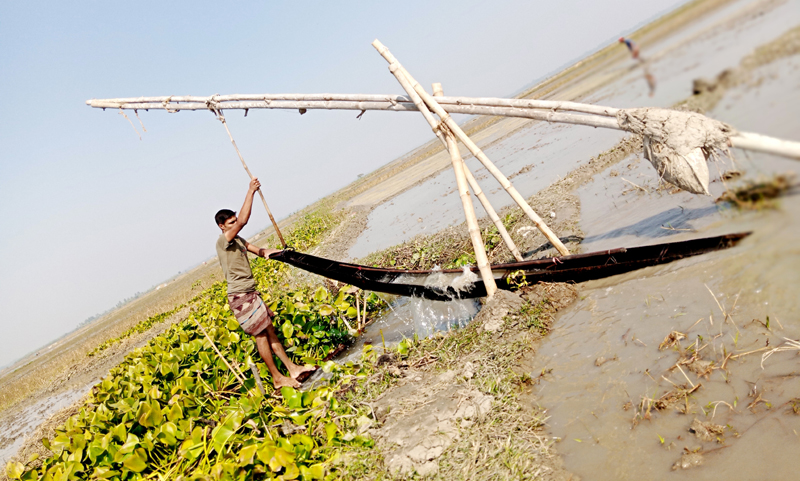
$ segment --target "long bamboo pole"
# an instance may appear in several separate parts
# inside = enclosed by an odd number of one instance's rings
[[[404,103],[411,107],[413,103],[409,97],[398,95],[374,94],[341,94],[321,93],[319,94],[241,94],[202,96],[177,96],[139,97],[86,100],[87,105],[98,108],[117,108],[124,105],[137,105],[137,108],[155,108],[169,108],[187,110],[185,104],[199,103],[202,110],[212,104],[219,104],[221,108],[227,108],[226,103],[232,102],[261,101],[268,105],[277,102],[289,101],[298,102],[335,102]],[[438,101],[443,105],[508,107],[557,111],[573,111],[611,117],[615,117],[619,109],[610,107],[567,101],[528,99],[512,99],[492,97],[459,97],[441,96]]]
[[[545,236],[561,255],[569,255],[569,251],[560,240],[535,212],[520,193],[516,190],[508,179],[463,131],[450,116],[419,84],[402,66],[386,47],[376,39],[372,44],[376,49],[390,64],[390,71],[394,69],[399,71],[408,81],[427,106],[439,116],[441,120],[448,128],[470,151],[498,181],[501,185],[517,203],[536,226]]]
[[[225,118],[220,111],[216,112],[218,118],[222,123],[226,130],[239,158],[245,170],[250,178],[253,179],[254,177],[244,160],[229,129]],[[270,219],[283,247],[286,248],[287,246],[275,219],[270,209],[260,188],[259,187],[258,192],[261,199]]]
[[[610,114],[620,111],[616,108],[566,102],[519,99],[473,98],[463,97],[444,97],[437,100],[445,112],[456,114],[496,116],[526,118],[548,122],[590,126],[625,131]],[[225,97],[247,98],[251,97],[257,100],[221,101],[215,105],[217,110],[283,109],[294,110],[335,110],[412,112],[419,110],[404,96],[347,94],[274,94],[270,95],[246,95]],[[92,108],[109,108],[127,110],[165,110],[172,113],[184,110],[213,110],[209,105],[207,97],[144,97],[127,99],[97,99],[85,101]],[[768,153],[800,161],[800,142],[786,140],[750,132],[740,132],[730,137],[731,144],[737,148]],[[187,103],[168,102],[162,100],[170,99],[198,99]],[[568,110],[586,113],[590,115],[561,113],[556,110]],[[553,102],[558,105],[545,108],[545,102]],[[334,100],[316,100],[327,95]],[[297,97],[313,100],[283,100]],[[263,100],[264,97],[275,97],[281,100]],[[149,99],[164,99],[157,102],[150,102]],[[564,104],[574,104],[579,107],[572,108]],[[490,101],[496,101],[494,105],[489,105]],[[478,103],[486,100],[486,105]],[[348,98],[356,100],[338,100]]]
[[[234,369],[234,368],[220,351],[214,342],[203,327],[197,320],[193,318],[194,321],[209,342],[211,346],[218,356],[239,381],[243,386],[245,382],[244,376],[238,368]]]
[[[455,140],[451,134],[442,132],[438,127],[438,123],[408,80],[399,70],[394,70],[390,70],[403,88],[407,92],[418,109],[429,124],[437,137],[444,143],[450,155],[453,167],[471,241],[476,258],[476,262],[487,292],[488,297],[492,297],[497,289],[496,283],[491,271],[474,208],[469,192],[464,171],[464,164]]]
[[[524,260],[519,250],[510,236],[502,221],[477,182],[477,181],[462,158],[463,169],[468,183],[473,193],[479,200],[484,209],[497,228],[499,233],[505,244],[511,252],[515,259],[520,262]],[[441,83],[432,83],[433,94],[437,99],[444,95]]]
[[[741,132],[737,135],[730,137],[730,141],[733,147],[779,155],[795,159],[800,161],[800,142],[789,141],[754,133],[745,132]]]

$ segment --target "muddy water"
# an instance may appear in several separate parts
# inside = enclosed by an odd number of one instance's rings
[[[531,122],[507,138],[503,139],[484,149],[488,157],[505,173],[524,196],[532,195],[576,168],[584,161],[595,154],[611,147],[624,136],[621,132],[567,125],[553,125]],[[375,208],[369,217],[367,230],[358,238],[349,252],[350,257],[358,258],[412,238],[419,234],[431,234],[463,221],[464,215],[460,199],[457,194],[454,173],[447,169]],[[481,184],[489,200],[496,209],[513,204],[512,200],[491,175],[474,159],[466,159],[468,164]],[[479,217],[487,215],[479,203],[475,202],[476,210]]]
[[[91,385],[69,390],[47,398],[26,407],[14,416],[12,420],[3,424],[3,429],[0,435],[0,466],[4,467],[25,441],[41,423],[58,411],[70,405],[87,392]]]
[[[649,106],[669,106],[691,95],[693,80],[697,78],[715,78],[721,71],[738,66],[740,60],[759,46],[768,42],[797,25],[800,20],[800,0],[736,2],[697,25],[705,28],[690,28],[677,35],[668,37],[642,51],[649,69],[658,82],[653,97],[648,97],[648,88],[643,76],[643,71],[631,61],[629,65],[630,71],[621,78],[586,98],[585,102],[623,108]]]
[[[704,359],[722,365],[727,353],[739,354],[782,345],[784,338],[800,339],[800,262],[800,195],[796,192],[781,199],[779,210],[744,213],[718,208],[710,198],[658,191],[648,175],[648,163],[632,158],[600,174],[581,191],[582,223],[588,250],[616,245],[644,244],[727,232],[754,231],[736,248],[582,285],[580,302],[561,315],[552,334],[543,342],[534,362],[534,372],[553,369],[536,388],[537,402],[548,410],[550,434],[560,439],[558,447],[569,470],[588,480],[623,479],[796,479],[800,468],[800,416],[792,412],[790,400],[800,397],[800,356],[797,351],[776,353],[762,362],[763,350],[727,361],[727,370],[714,369],[706,379],[684,367],[685,375],[673,367],[680,357],[679,348],[657,349],[671,330],[686,334],[681,349],[695,343]],[[800,140],[800,87],[797,74],[800,62],[796,56],[756,70],[752,83],[730,91],[711,115],[738,126]],[[635,422],[638,405],[646,398],[657,398],[673,388],[673,383],[702,386],[680,406],[685,414],[672,407]],[[788,171],[800,173],[800,163],[763,155],[736,153],[738,167],[748,178]],[[695,418],[726,427],[718,440],[702,441],[688,430]],[[705,451],[702,465],[687,471],[670,469],[684,449]],[[712,183],[712,195],[722,190],[720,181]],[[623,178],[647,188],[648,193],[630,185]],[[600,357],[613,360],[595,365]],[[722,309],[731,316],[726,322]]]
[[[773,39],[800,21],[800,0],[780,1],[738,1],[648,47],[642,54],[649,59],[648,68],[658,81],[654,97],[649,97],[642,68],[632,60],[606,68],[623,72],[612,82],[580,101],[618,107],[669,106],[691,94],[692,80],[698,77],[714,77],[724,69],[737,66],[742,58],[756,47]],[[557,125],[529,122],[526,126],[508,134],[506,138],[496,137],[484,151],[511,180],[524,196],[532,195],[615,143],[623,136],[618,132],[577,126]],[[430,234],[463,221],[463,213],[452,172],[447,169],[375,208],[368,219],[368,226],[349,251],[349,257],[358,258],[369,253],[410,239],[419,234]],[[474,159],[467,159],[495,208],[511,205],[510,199],[487,174]],[[476,201],[478,215],[486,215]]]
[[[755,230],[738,248],[581,286],[581,300],[558,320],[553,333],[546,339],[537,355],[534,372],[552,368],[552,372],[538,387],[538,403],[548,409],[550,434],[561,439],[558,448],[568,468],[585,479],[667,479],[688,474],[694,479],[793,479],[800,467],[800,416],[793,414],[785,403],[800,395],[800,359],[796,352],[776,353],[761,365],[761,352],[728,362],[728,371],[716,370],[705,380],[684,368],[690,381],[703,386],[690,398],[687,415],[670,408],[632,427],[637,405],[646,397],[657,398],[677,384],[688,383],[680,371],[670,369],[680,358],[675,349],[659,351],[658,346],[673,329],[688,334],[681,346],[697,342],[705,359],[721,364],[727,352],[741,353],[764,347],[768,338],[770,346],[780,345],[784,337],[800,339],[797,300],[800,296],[800,276],[796,262],[800,237],[800,197],[794,196],[783,200],[784,211],[745,215],[713,225],[702,233]],[[698,441],[688,430],[694,418],[730,427],[722,435],[723,443]],[[688,473],[673,473],[670,468],[684,448],[708,450],[704,465]],[[746,407],[756,399],[748,395],[755,386],[772,407],[759,403],[752,411]],[[723,316],[707,285],[737,326],[723,322]],[[601,357],[613,360],[596,367],[595,361]],[[770,331],[764,327],[768,315],[770,319]]]

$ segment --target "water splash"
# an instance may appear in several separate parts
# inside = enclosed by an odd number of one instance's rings
[[[455,298],[450,301],[435,301],[422,298],[412,298],[408,303],[408,308],[415,335],[421,338],[427,337],[438,331],[461,327],[467,324],[478,312],[478,302],[472,299],[461,299]],[[445,288],[452,287],[457,291],[467,288],[479,278],[465,266],[461,275],[443,273],[437,265],[424,281],[424,286]]]
[[[407,338],[415,336],[422,338],[428,337],[436,332],[465,326],[478,313],[480,304],[477,300],[455,298],[450,301],[435,301],[421,298],[407,297],[397,297],[383,312],[374,323],[367,327],[366,331],[338,358],[337,362],[358,360],[365,344],[382,345],[385,339],[386,346],[391,346]],[[392,281],[398,283],[423,283],[427,286],[442,287],[452,287],[457,291],[468,287],[479,278],[465,266],[460,274],[443,272],[438,267],[422,280],[419,276],[402,276]],[[380,333],[384,333],[382,339]]]

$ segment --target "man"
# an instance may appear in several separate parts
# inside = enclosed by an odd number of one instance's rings
[[[275,389],[285,386],[298,388],[301,384],[296,380],[302,373],[315,370],[314,366],[300,366],[293,363],[286,354],[282,345],[277,337],[272,321],[274,314],[265,304],[257,291],[248,259],[247,252],[266,258],[280,250],[273,249],[258,248],[237,235],[247,223],[251,213],[253,198],[260,187],[260,182],[255,177],[251,182],[238,218],[232,210],[222,209],[215,216],[215,220],[222,232],[216,244],[216,249],[220,263],[228,283],[227,287],[229,304],[242,329],[248,334],[254,336],[259,353],[269,368]],[[288,377],[279,372],[272,357],[273,351],[287,368],[289,373]]]
[[[639,47],[631,40],[624,37],[620,37],[619,42],[625,44],[629,50],[631,54],[633,59],[638,60],[639,58]]]

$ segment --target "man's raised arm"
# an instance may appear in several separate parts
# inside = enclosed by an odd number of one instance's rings
[[[253,178],[250,182],[248,190],[242,207],[239,212],[235,225],[230,229],[224,233],[227,241],[231,242],[247,223],[251,214],[253,199],[256,192],[260,187],[260,183],[257,178]]]

